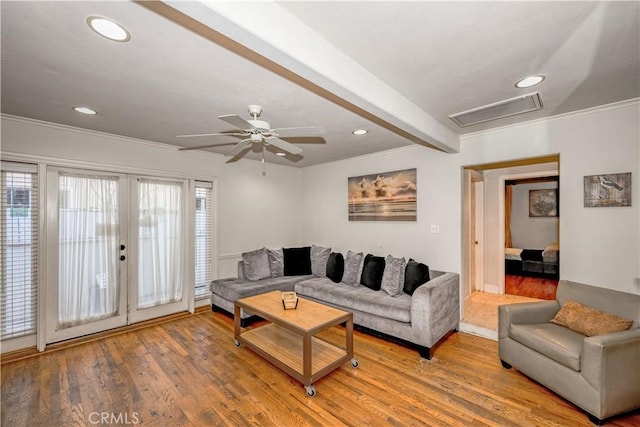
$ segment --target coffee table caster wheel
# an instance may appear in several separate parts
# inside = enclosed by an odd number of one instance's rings
[[[316,394],[316,390],[314,385],[308,385],[310,386],[305,386],[306,393],[308,397],[314,397]]]
[[[234,340],[234,343],[236,347],[240,347],[241,345],[241,344],[238,340]]]
[[[351,358],[351,364],[353,368],[357,368],[359,367],[359,363],[357,359],[353,358],[352,360]]]

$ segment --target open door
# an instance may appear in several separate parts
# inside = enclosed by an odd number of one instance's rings
[[[483,291],[482,257],[483,213],[484,186],[482,174],[472,169],[464,169],[463,174],[463,234],[462,238],[463,242],[462,296],[461,313],[464,313],[464,309],[465,301],[470,297],[471,293],[477,290]]]

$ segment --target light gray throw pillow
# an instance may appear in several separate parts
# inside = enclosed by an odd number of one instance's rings
[[[268,260],[267,249],[263,247],[260,249],[248,252],[242,253],[244,273],[246,279],[253,281],[271,277],[271,273]]]
[[[284,257],[282,248],[278,249],[267,249],[268,260],[271,277],[280,277],[284,275]]]
[[[360,280],[361,275],[364,262],[364,256],[362,252],[358,253],[348,251],[345,258],[344,265],[344,272],[342,280],[343,283],[356,287],[359,286]]]
[[[396,258],[390,255],[385,258],[385,267],[382,279],[381,289],[390,295],[394,297],[402,294],[404,284],[405,258]]]
[[[311,266],[312,274],[318,277],[326,277],[326,270],[327,262],[331,252],[331,248],[324,247],[313,245],[310,250]]]

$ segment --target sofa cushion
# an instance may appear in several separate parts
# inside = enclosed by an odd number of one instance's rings
[[[364,261],[364,257],[363,253],[357,253],[350,251],[348,251],[345,258],[344,275],[343,273],[342,283],[353,286],[357,287],[359,284]]]
[[[344,270],[344,258],[342,254],[338,253],[332,252],[329,257],[327,262],[326,273],[326,277],[330,278],[333,282],[337,283],[341,281],[343,276]]]
[[[411,318],[410,312],[411,302],[411,297],[405,294],[394,298],[381,291],[375,291],[362,286],[356,288],[344,283],[333,283],[330,279],[313,277],[298,282],[295,287],[296,293],[338,307],[348,310],[352,310],[402,322],[410,322]]]
[[[402,294],[403,290],[405,269],[405,258],[396,258],[390,255],[385,258],[385,267],[382,279],[381,289],[391,296],[396,296]]]
[[[284,268],[284,276],[307,275],[312,274],[311,271],[310,247],[298,247],[296,248],[283,248]]]
[[[324,247],[313,245],[312,244],[310,252],[311,270],[315,276],[322,277],[326,275],[326,268],[328,259],[331,252],[331,248]]]
[[[267,252],[271,277],[280,277],[284,275],[284,261],[283,248],[277,249],[267,249]]]
[[[385,258],[369,254],[365,256],[362,272],[359,283],[371,289],[376,291],[381,289],[382,278],[385,267]]]
[[[593,336],[622,331],[629,329],[634,321],[623,318],[614,314],[607,313],[598,309],[581,304],[572,300],[568,300],[550,322],[560,325],[587,336]]]
[[[550,323],[545,323],[541,324],[511,324],[509,328],[509,336],[516,341],[526,346],[575,371],[581,371],[581,354],[585,336],[567,328]]]
[[[412,259],[411,259],[406,263],[403,291],[411,296],[418,287],[430,280],[429,267],[423,263],[419,263]]]
[[[243,271],[246,279],[252,281],[258,280],[271,277],[271,272],[269,268],[268,256],[266,247],[256,250],[242,253],[243,267]]]
[[[293,291],[295,283],[313,276],[284,276],[273,278],[268,278],[256,281],[247,282],[241,279],[223,279],[211,281],[211,291],[220,297],[231,302],[235,301],[242,298],[259,294],[276,290],[289,291]]]

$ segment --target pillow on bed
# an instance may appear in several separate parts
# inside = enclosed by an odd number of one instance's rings
[[[536,261],[541,262],[543,261],[542,254],[542,250],[536,249],[523,249],[521,255],[522,260],[525,261]]]

